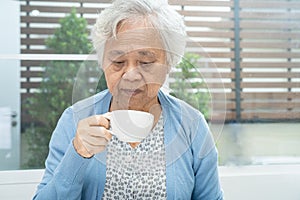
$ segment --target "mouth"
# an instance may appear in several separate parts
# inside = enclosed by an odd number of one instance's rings
[[[135,96],[141,93],[143,91],[139,89],[121,89],[122,93],[126,95],[127,96],[132,96],[130,97]]]

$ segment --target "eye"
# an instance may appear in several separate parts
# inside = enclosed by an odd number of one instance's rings
[[[145,61],[141,61],[139,62],[142,67],[148,67],[152,66],[155,62],[156,61],[149,61],[151,62]]]
[[[120,69],[125,65],[125,61],[111,60],[111,62],[115,69],[119,70]]]
[[[122,61],[113,61],[112,63],[116,65],[122,65],[126,62]]]

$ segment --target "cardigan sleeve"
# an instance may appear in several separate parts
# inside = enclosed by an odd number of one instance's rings
[[[199,200],[223,200],[223,192],[220,184],[218,172],[218,155],[217,150],[214,143],[214,140],[211,134],[208,126],[205,120],[202,115],[202,119],[198,120],[198,124],[196,129],[198,133],[196,133],[192,146],[194,159],[193,166],[195,176],[194,189],[192,195],[192,199]]]
[[[85,171],[91,159],[86,159],[80,156],[75,150],[73,146],[72,141],[74,137],[75,131],[75,125],[71,108],[68,108],[62,115],[58,122],[57,126],[52,135],[49,145],[49,152],[48,156],[46,160],[46,167],[43,178],[41,182],[38,186],[37,191],[33,199],[37,200],[58,199],[80,199],[84,178]]]

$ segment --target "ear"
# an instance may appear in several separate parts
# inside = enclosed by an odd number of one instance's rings
[[[167,70],[167,74],[169,74],[172,68],[170,64],[168,63],[166,63]]]
[[[171,70],[171,66],[169,64],[167,67],[167,74],[169,74]]]

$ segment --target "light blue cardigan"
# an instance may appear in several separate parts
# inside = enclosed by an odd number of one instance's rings
[[[202,114],[185,103],[160,91],[158,95],[161,104],[164,118],[164,138],[166,153],[166,175],[167,199],[176,199],[186,200],[190,199],[205,200],[219,200],[223,199],[223,194],[220,185],[217,168],[217,152],[212,138],[206,122]],[[72,144],[78,121],[89,116],[108,112],[109,107],[112,95],[106,90],[98,94],[75,104],[63,113],[52,136],[49,146],[50,150],[46,162],[46,167],[44,176],[33,199],[50,200],[70,200],[81,199],[90,200],[101,199],[104,190],[106,175],[106,167],[105,163],[106,151],[96,155],[90,159],[86,159],[77,154]]]

